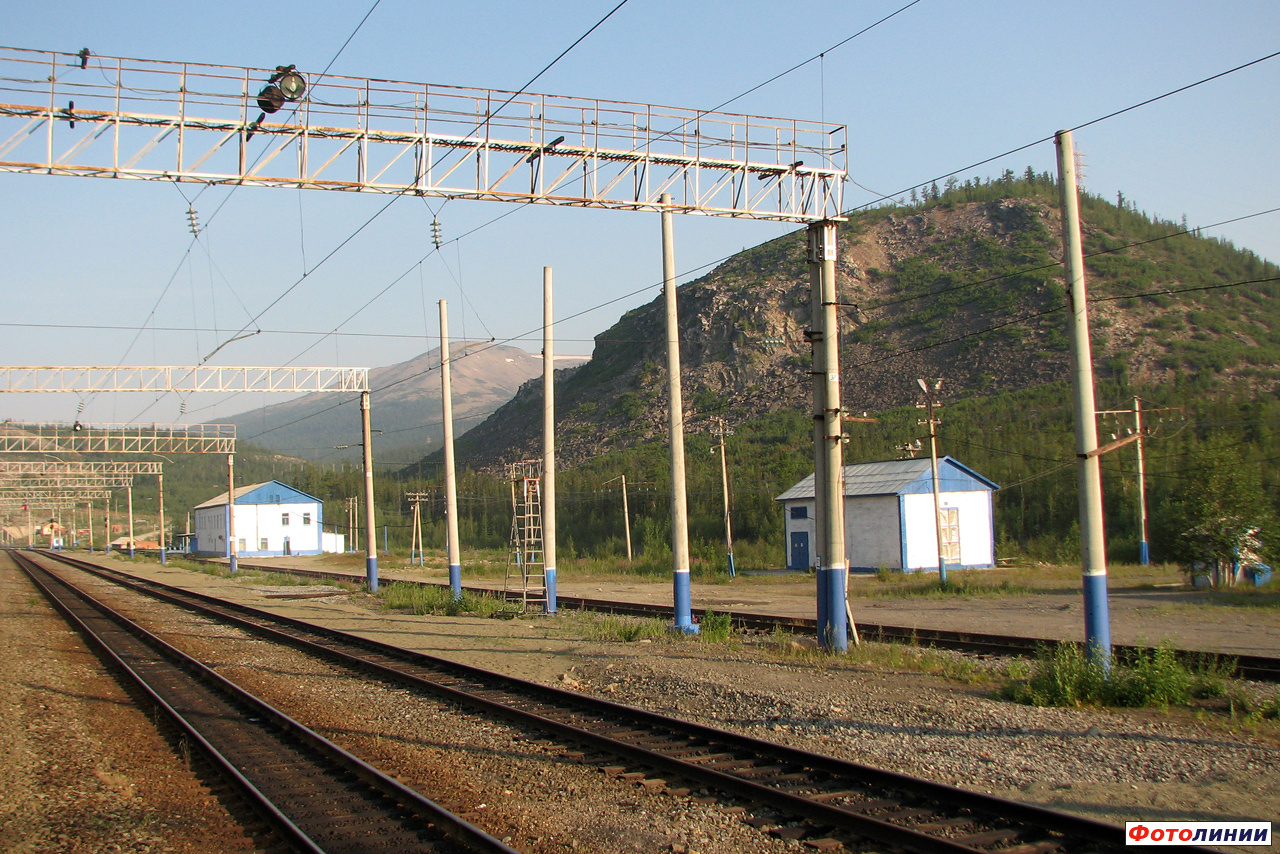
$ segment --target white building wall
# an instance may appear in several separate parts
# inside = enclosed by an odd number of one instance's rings
[[[787,552],[785,558],[786,567],[797,568],[792,566],[791,544],[794,532],[802,532],[807,534],[809,545],[809,568],[814,567],[817,555],[815,508],[815,502],[811,499],[803,500],[789,501],[783,504],[785,539]],[[792,518],[791,507],[804,507],[806,514],[804,518]]]
[[[965,567],[986,567],[994,565],[994,549],[991,508],[991,493],[986,491],[944,492],[939,498],[941,508],[955,508],[959,510],[961,565]],[[903,509],[907,539],[907,570],[936,569],[938,556],[936,524],[933,517],[934,501],[932,493],[903,495]]]
[[[292,553],[319,551],[321,547],[320,529],[317,505],[312,502],[287,504],[236,504],[236,538],[245,541],[244,553],[250,555],[283,554],[285,537],[289,539]],[[303,525],[304,514],[309,516],[310,524]],[[286,513],[288,517],[288,524],[283,523]]]
[[[856,497],[845,499],[845,539],[848,567],[854,570],[901,569],[900,527],[898,508],[898,496]]]
[[[196,536],[196,548],[202,552],[218,554],[225,554],[227,549],[226,538],[226,505],[217,507],[197,508],[193,514],[193,525]]]
[[[283,553],[285,536],[289,537],[291,553],[318,553],[322,548],[320,508],[315,502],[290,504],[235,504],[235,533],[238,543],[237,554],[243,556],[279,555]],[[226,538],[226,505],[196,509],[193,517],[198,549],[202,552],[225,554],[227,549]],[[304,514],[310,514],[310,524],[303,524]],[[289,516],[289,525],[283,524],[286,512]],[[266,548],[261,547],[264,537],[267,542]]]

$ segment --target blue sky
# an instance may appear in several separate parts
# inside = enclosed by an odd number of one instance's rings
[[[728,107],[736,112],[847,123],[850,152],[846,208],[871,201],[1279,50],[1280,4],[1268,2],[1075,2],[922,0],[890,21]],[[247,188],[235,191],[192,252],[186,212],[195,189],[154,182],[0,174],[0,271],[7,324],[59,324],[84,328],[66,332],[23,325],[3,327],[2,364],[194,364],[372,216],[387,199],[343,193]],[[621,313],[655,298],[662,268],[657,214],[410,199],[399,201],[258,322],[266,332],[221,349],[214,363],[382,366],[438,346],[436,300],[449,299],[452,334],[514,342],[539,351],[542,267],[555,268],[558,316],[581,315],[557,325],[558,353],[584,353]],[[335,62],[334,58],[373,1],[285,4],[52,1],[10,5],[3,14],[5,46],[256,67],[292,63],[312,75],[332,63],[333,74],[499,89],[518,88],[617,4],[617,0],[524,4],[483,1],[453,4],[382,0]],[[708,109],[823,51],[908,2],[807,2],[631,0],[532,86],[532,91]],[[1201,226],[1278,206],[1280,193],[1280,57],[1076,132],[1087,190],[1112,198],[1119,191],[1150,214]],[[675,219],[677,268],[685,281],[724,256],[795,228],[784,224],[687,216]],[[177,420],[177,402],[99,396],[82,403],[73,395],[8,395],[2,417],[98,421]],[[1280,261],[1280,214],[1270,214],[1208,232]],[[1053,143],[1046,143],[959,174],[960,178],[1054,168]],[[514,209],[512,215],[447,246],[355,318],[352,312],[428,253],[432,216],[439,216],[446,242]],[[270,400],[188,400],[186,420],[216,417]],[[195,334],[136,330],[158,304],[157,326],[201,327]],[[216,188],[195,205],[203,221],[230,191]],[[595,306],[647,287],[643,292],[595,311]],[[346,335],[321,337],[340,323]]]

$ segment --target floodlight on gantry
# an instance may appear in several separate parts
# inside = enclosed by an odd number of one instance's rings
[[[657,210],[802,223],[842,218],[842,191],[847,172],[846,127],[837,124],[631,103],[324,75],[309,84],[272,70],[0,48],[0,75],[7,93],[0,107],[0,171],[186,182],[321,189],[631,210]],[[300,98],[286,110],[286,87]]]

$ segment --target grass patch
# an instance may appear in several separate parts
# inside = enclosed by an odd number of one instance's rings
[[[722,614],[707,608],[699,625],[699,639],[705,643],[724,643],[729,641],[733,635],[732,616],[726,613]]]
[[[644,640],[668,639],[669,631],[664,620],[641,618],[579,611],[573,613],[574,628],[586,639],[596,641],[633,642]]]
[[[790,663],[805,664],[821,668],[840,665],[912,672],[936,676],[968,684],[990,682],[994,677],[991,667],[964,655],[909,644],[868,642],[850,646],[846,652],[837,654],[819,648],[812,638],[802,638],[775,627],[767,646],[780,658]]]
[[[1078,566],[1057,566],[1038,563],[988,569],[948,570],[948,584],[944,589],[936,572],[904,572],[886,569],[877,570],[873,578],[854,574],[850,577],[849,596],[855,598],[907,598],[923,596],[936,598],[959,597],[969,598],[1029,595],[1057,591],[1078,591],[1080,587],[1080,571]],[[1112,565],[1109,569],[1109,587],[1114,588],[1150,588],[1183,582],[1182,570],[1172,565]]]
[[[416,615],[438,615],[455,616],[466,614],[488,617],[511,612],[506,603],[497,597],[464,592],[460,598],[454,598],[451,587],[439,585],[424,585],[402,582],[394,582],[381,587],[377,595],[381,600],[383,609],[407,612]]]
[[[1144,650],[1132,661],[1125,663],[1114,662],[1109,671],[1090,659],[1081,645],[1064,643],[1041,653],[1026,675],[1009,672],[1010,679],[1001,692],[1006,699],[1035,706],[1106,706],[1126,708],[1188,706],[1198,699],[1225,696],[1229,691],[1229,675],[1234,669],[1234,662],[1227,660],[1208,661],[1189,666],[1178,660],[1173,647],[1166,643],[1150,650]]]

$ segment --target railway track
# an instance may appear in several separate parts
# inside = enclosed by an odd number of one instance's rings
[[[939,648],[979,655],[1006,657],[1035,657],[1046,651],[1051,652],[1064,641],[1056,639],[883,625],[859,622],[856,627],[862,640]],[[1174,655],[1190,667],[1230,667],[1233,675],[1239,678],[1262,682],[1280,683],[1280,658],[1176,649]],[[592,611],[649,618],[674,619],[672,606],[557,595],[557,602],[561,609]],[[736,628],[743,631],[770,632],[777,630],[813,636],[817,633],[816,619],[726,610]],[[363,585],[365,576],[347,573],[286,568],[240,562],[241,568]],[[1116,660],[1127,663],[1154,652],[1152,647],[1116,644],[1111,647]],[[479,587],[463,587],[468,592],[481,595],[501,595],[500,591]],[[425,582],[384,579],[384,583],[434,584]],[[694,619],[705,617],[705,609],[693,608]]]
[[[297,851],[336,854],[370,854],[374,852],[421,852],[425,854],[515,854],[515,850],[389,777],[221,677],[21,553],[11,552],[13,558],[63,615],[115,667],[130,678],[224,776],[228,777],[285,842]]]
[[[1125,846],[1122,828],[804,751],[477,669],[153,582],[57,555],[57,559],[151,596],[344,665],[366,675],[412,688],[474,711],[540,733],[545,748],[570,760],[596,765],[611,774],[677,795],[704,788],[721,798],[747,804],[749,822],[782,838],[802,840],[817,850],[864,849],[870,843],[910,852],[1018,854],[1078,854],[1117,851]]]

